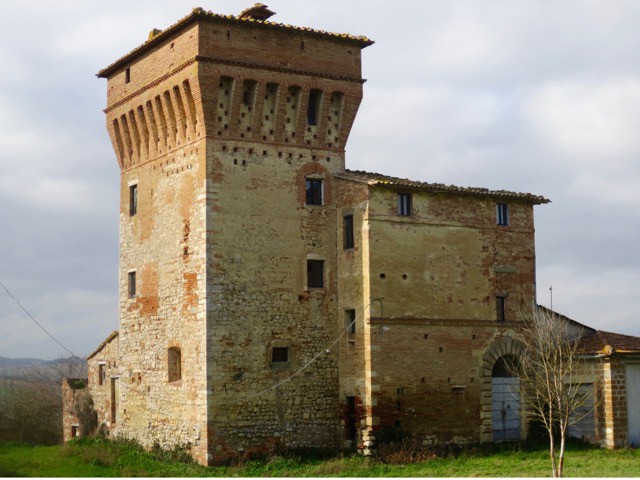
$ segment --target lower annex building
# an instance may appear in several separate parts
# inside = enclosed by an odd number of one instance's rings
[[[362,97],[361,50],[373,43],[369,38],[280,24],[267,19],[274,13],[260,3],[237,16],[219,15],[199,8],[163,31],[153,29],[147,41],[97,74],[107,80],[107,127],[121,172],[120,221],[120,326],[89,358],[88,388],[100,428],[111,436],[133,437],[145,445],[189,445],[196,460],[207,465],[239,454],[265,451],[277,446],[358,447],[366,451],[384,430],[403,431],[426,444],[520,439],[526,435],[524,416],[513,414],[519,407],[495,388],[501,357],[518,353],[512,338],[524,311],[535,306],[534,205],[549,203],[544,197],[530,194],[434,184],[345,169],[345,146]],[[88,433],[73,408],[82,392],[65,383],[65,438]]]

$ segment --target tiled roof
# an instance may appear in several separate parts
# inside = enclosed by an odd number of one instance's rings
[[[503,190],[490,190],[486,188],[472,187],[460,187],[452,185],[447,185],[439,183],[430,183],[388,176],[371,172],[349,170],[334,174],[337,177],[356,181],[365,182],[373,186],[400,188],[438,193],[452,193],[464,195],[480,196],[528,202],[535,204],[542,204],[549,203],[551,201],[542,196],[525,193],[521,193]]]
[[[348,34],[331,32],[304,27],[300,27],[291,25],[252,18],[240,18],[240,16],[217,14],[198,7],[193,9],[191,13],[177,22],[151,38],[146,42],[98,72],[96,76],[104,78],[108,76],[121,66],[133,56],[137,55],[151,48],[161,42],[171,33],[176,31],[197,20],[217,20],[240,24],[243,23],[253,23],[262,25],[267,28],[278,30],[302,32],[317,36],[329,37],[341,41],[355,44],[361,48],[364,48],[374,43],[373,41],[364,36],[356,36]]]
[[[629,353],[640,353],[640,337],[626,335],[598,330],[594,333],[586,335],[580,339],[580,349],[583,353],[594,354]]]
[[[557,318],[573,324],[583,329],[583,334],[579,341],[579,349],[582,354],[604,354],[608,355],[614,353],[640,353],[640,337],[631,336],[622,334],[597,330],[538,304],[538,308],[548,315],[552,315]]]

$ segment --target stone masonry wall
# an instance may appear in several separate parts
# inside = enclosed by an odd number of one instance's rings
[[[276,446],[338,447],[342,434],[339,404],[338,356],[337,347],[324,352],[339,334],[337,323],[336,188],[332,173],[345,169],[343,147],[363,93],[360,81],[333,78],[340,63],[333,64],[331,72],[325,71],[323,59],[343,55],[341,43],[305,37],[305,51],[318,51],[316,62],[305,61],[315,73],[299,71],[299,37],[262,32],[261,42],[279,44],[279,49],[262,50],[259,66],[249,68],[253,40],[243,37],[234,48],[239,48],[235,63],[210,58],[201,64],[201,87],[208,95],[203,103],[216,106],[207,117],[207,131],[214,139],[207,144],[208,323],[207,332],[210,395],[208,436],[212,463],[237,454],[268,450]],[[322,181],[322,205],[305,205],[305,182],[309,178]],[[307,261],[323,261],[323,288],[308,287]],[[312,91],[321,92],[315,125],[308,121],[307,107]],[[272,348],[289,348],[289,361],[284,364],[271,363]],[[206,48],[227,38],[212,30],[204,43]],[[345,64],[345,75],[360,71],[353,66],[359,59],[359,51]],[[277,58],[289,48],[291,61],[283,68]],[[231,38],[252,34],[253,30],[231,32]],[[286,379],[313,360],[311,364],[292,379]]]
[[[64,378],[62,381],[62,402],[63,410],[62,414],[63,442],[65,443],[74,438],[85,435],[92,432],[85,432],[85,428],[82,424],[77,407],[81,405],[84,401],[86,396],[86,379],[72,379]]]
[[[120,312],[119,401],[118,420],[113,431],[116,435],[135,438],[146,446],[158,444],[164,447],[191,445],[193,456],[203,463],[207,461],[206,426],[206,399],[205,248],[205,194],[206,156],[204,116],[198,80],[198,66],[195,61],[199,37],[197,25],[193,25],[178,36],[169,38],[128,65],[130,82],[126,81],[126,71],[115,72],[108,80],[107,126],[121,167],[120,258]],[[177,350],[179,354],[177,379],[169,375],[171,357]],[[137,187],[137,212],[131,213],[131,187]],[[130,275],[135,272],[136,295],[129,294]]]
[[[99,349],[88,358],[88,390],[93,401],[93,407],[97,416],[97,429],[109,435],[116,428],[119,412],[117,407],[120,400],[117,395],[121,377],[120,373],[119,336],[114,332]]]

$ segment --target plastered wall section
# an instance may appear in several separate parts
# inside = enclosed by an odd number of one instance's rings
[[[117,422],[112,434],[138,439],[145,446],[156,444],[166,447],[189,444],[196,459],[203,463],[207,461],[206,428],[206,311],[205,188],[206,162],[204,116],[198,80],[198,67],[194,60],[198,42],[197,27],[193,26],[177,37],[168,39],[153,50],[133,61],[130,67],[130,82],[126,83],[125,72],[115,72],[108,82],[107,126],[121,167],[120,224],[120,344]],[[180,350],[180,374],[177,380],[169,377],[169,349]],[[137,187],[137,212],[131,213],[131,187]],[[130,294],[130,273],[135,273],[135,295]]]
[[[487,393],[487,372],[483,368],[484,356],[492,346],[512,335],[522,310],[534,302],[534,243],[532,205],[510,202],[510,227],[496,226],[496,201],[489,198],[412,192],[412,214],[406,218],[397,214],[397,191],[383,188],[372,189],[370,204],[370,289],[372,298],[383,298],[383,314],[371,320],[371,363],[373,422],[381,428],[401,429],[414,435],[425,443],[471,442],[489,439],[491,426],[485,412],[490,404],[490,379]],[[495,295],[506,295],[506,320],[503,324],[496,321]]]
[[[364,443],[371,429],[371,416],[372,412],[370,366],[371,357],[370,332],[370,319],[372,312],[379,312],[379,302],[372,302],[369,290],[370,286],[368,279],[369,269],[368,221],[369,189],[368,185],[347,180],[336,177],[337,195],[336,242],[338,253],[338,329],[342,332],[339,347],[340,403],[342,417],[342,438],[344,446],[364,448]],[[353,216],[354,243],[352,248],[345,247],[345,216]],[[355,441],[349,438],[349,415],[355,415],[356,433]],[[355,325],[352,333],[349,327],[350,319],[346,314],[347,310],[355,310]],[[354,397],[355,411],[349,413],[347,397]]]

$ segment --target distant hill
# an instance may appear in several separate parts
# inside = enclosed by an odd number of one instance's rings
[[[87,377],[87,366],[86,359],[75,357],[62,358],[51,360],[47,360],[32,358],[10,358],[0,356],[0,377],[22,378],[31,376],[35,371],[41,376],[45,376],[51,378],[57,378],[62,376],[79,377]]]
[[[37,365],[41,365],[47,362],[46,360],[31,358],[16,358],[18,359],[4,357],[0,356],[0,369],[11,367],[26,366]]]

